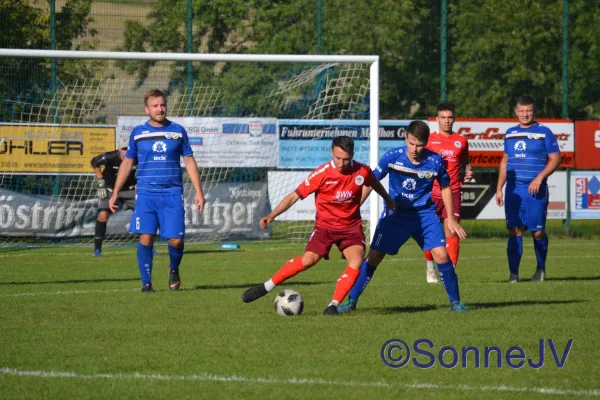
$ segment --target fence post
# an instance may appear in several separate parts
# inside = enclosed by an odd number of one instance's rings
[[[441,34],[440,43],[441,47],[440,52],[440,101],[445,102],[447,98],[447,28],[447,15],[448,11],[447,0],[441,0]]]

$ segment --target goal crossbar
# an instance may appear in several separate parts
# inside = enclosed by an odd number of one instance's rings
[[[378,164],[379,158],[378,150],[379,142],[379,56],[375,55],[292,55],[270,54],[233,54],[199,53],[164,53],[136,52],[86,51],[61,50],[21,49],[10,49],[0,48],[0,57],[48,58],[53,59],[91,59],[124,60],[171,61],[224,62],[270,62],[291,63],[295,62],[306,63],[355,63],[368,64],[370,71],[369,87],[370,93],[369,98],[370,136],[369,140],[370,144],[369,161],[371,168]],[[379,218],[379,204],[377,196],[370,196],[369,237],[373,238],[376,225]]]

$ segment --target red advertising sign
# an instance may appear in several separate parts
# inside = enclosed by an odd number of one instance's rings
[[[498,167],[503,156],[503,140],[506,130],[518,124],[517,119],[482,119],[458,118],[454,125],[454,131],[466,137],[469,141],[469,151],[471,163],[475,167]],[[557,138],[563,159],[561,167],[575,167],[575,158],[574,133],[573,122],[569,120],[555,120],[536,120],[549,128]],[[428,122],[432,131],[438,130],[438,125],[434,118],[430,118]]]
[[[575,121],[575,151],[577,152],[576,169],[600,169],[600,121],[597,120],[593,121]]]

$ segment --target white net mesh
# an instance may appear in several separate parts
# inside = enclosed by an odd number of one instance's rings
[[[186,183],[186,242],[215,242],[227,239],[272,239],[303,240],[310,234],[315,213],[299,211],[274,223],[270,231],[260,231],[257,220],[270,211],[282,196],[292,191],[309,171],[328,160],[331,138],[345,126],[359,133],[369,123],[369,69],[367,64],[314,64],[304,65],[280,63],[195,63],[189,76],[186,63],[154,61],[143,76],[132,76],[124,72],[146,64],[140,61],[71,60],[58,62],[56,80],[52,79],[49,59],[0,58],[0,235],[0,246],[51,245],[89,245],[93,240],[98,203],[90,159],[103,152],[115,150],[118,135],[128,135],[132,127],[144,121],[143,95],[148,90],[158,88],[168,93],[169,118],[186,126],[200,171],[207,202],[204,214],[192,211],[193,194]],[[119,211],[109,219],[105,244],[117,244],[136,240],[128,231],[131,211]],[[281,133],[311,130],[320,133],[295,136]]]

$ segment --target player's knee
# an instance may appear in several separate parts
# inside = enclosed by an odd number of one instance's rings
[[[545,232],[543,231],[535,231],[537,232],[533,232],[533,237],[538,240],[543,239],[545,235]]]
[[[183,243],[183,239],[179,238],[172,238],[168,240],[168,244],[173,247],[178,248],[182,247],[184,242]]]
[[[372,266],[375,267],[379,265],[383,260],[385,256],[385,254],[375,250],[370,250],[370,251],[367,257],[367,263]]]
[[[101,211],[98,213],[97,220],[99,222],[107,222],[109,218],[109,214],[108,211]]]
[[[447,251],[445,247],[436,247],[438,248],[431,249],[431,253],[436,264],[443,264],[448,262],[449,260],[449,256]]]

